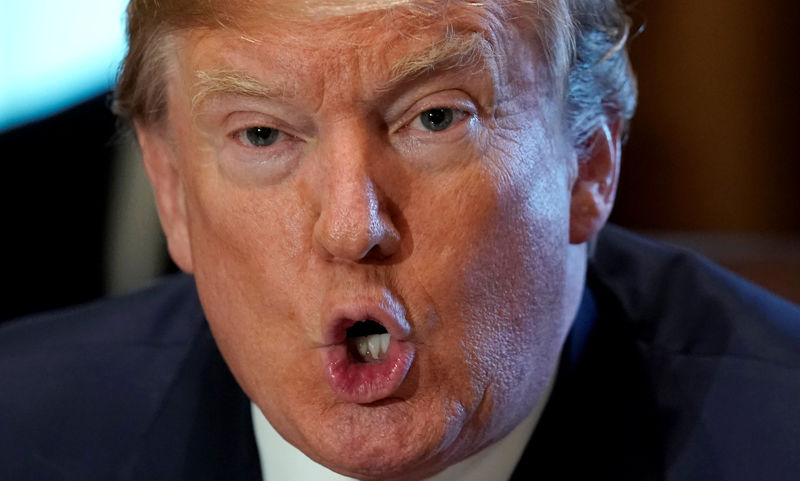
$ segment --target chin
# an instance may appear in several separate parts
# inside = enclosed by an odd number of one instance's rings
[[[425,415],[428,410],[415,411],[420,405],[402,400],[385,400],[369,405],[339,404],[325,413],[325,419],[321,424],[318,418],[312,427],[316,430],[312,442],[299,448],[316,461],[339,473],[362,480],[397,480],[411,481],[428,477],[445,468],[443,453],[449,453],[448,459],[452,458],[452,443],[460,432],[461,424],[450,425],[442,414],[444,409],[435,409],[440,415],[434,418]]]

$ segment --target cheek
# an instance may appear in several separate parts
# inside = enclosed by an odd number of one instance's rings
[[[210,283],[226,284],[230,286],[259,284],[264,287],[274,288],[276,293],[288,290],[289,286],[285,286],[281,274],[288,275],[282,262],[299,249],[299,238],[289,226],[287,218],[291,211],[288,207],[292,201],[279,195],[274,196],[227,186],[214,184],[200,186],[194,199],[188,205],[189,230],[194,264],[199,278]],[[251,291],[244,289],[234,294],[244,296]],[[264,285],[265,281],[275,285]],[[277,283],[270,279],[281,280]]]
[[[470,365],[491,383],[493,402],[504,403],[530,395],[540,388],[550,374],[566,324],[564,317],[563,295],[565,287],[565,252],[562,247],[568,234],[567,223],[551,217],[537,209],[517,208],[518,215],[513,215],[515,209],[509,207],[500,209],[472,256],[465,263],[465,289],[469,294],[465,302],[470,320],[468,332],[464,337],[466,349],[470,354]],[[522,202],[526,197],[512,196],[515,202]],[[518,384],[521,379],[528,379],[529,385]]]
[[[467,340],[488,339],[492,342],[470,342],[474,363],[481,366],[483,374],[491,378],[493,402],[504,405],[519,405],[518,399],[537,399],[536,394],[544,388],[555,364],[570,320],[565,318],[564,296],[566,288],[566,249],[569,233],[569,193],[565,165],[552,152],[534,156],[511,156],[517,159],[531,159],[516,164],[508,163],[497,199],[497,210],[487,231],[481,255],[472,256],[467,269],[474,274],[469,286],[474,294],[471,311],[478,313]],[[524,406],[525,413],[533,406]],[[527,384],[519,383],[526,378]]]
[[[427,240],[418,242],[416,277],[434,303],[435,315],[428,315],[429,323],[441,329],[447,349],[442,351],[462,366],[446,374],[451,382],[470,393],[463,398],[468,404],[486,400],[486,410],[493,408],[508,414],[507,408],[519,410],[519,415],[525,415],[532,405],[520,403],[518,399],[530,399],[534,402],[545,385],[553,367],[566,327],[562,298],[565,287],[564,250],[568,236],[569,197],[564,172],[543,172],[557,167],[509,163],[506,155],[503,169],[494,169],[491,165],[444,189],[440,187],[424,203],[438,208],[428,210],[425,219]],[[520,379],[529,379],[528,384],[520,384]]]
[[[305,329],[311,326],[295,321],[303,316],[292,301],[300,295],[314,296],[302,288],[302,265],[296,262],[309,236],[302,236],[304,222],[291,193],[281,189],[253,190],[228,185],[218,176],[201,176],[208,181],[193,183],[187,207],[190,221],[189,227],[198,291],[209,323],[222,352],[246,392],[253,393],[257,391],[256,383],[287,386],[305,379],[300,367],[307,367],[311,340],[316,338]],[[258,368],[267,365],[277,367],[273,369]],[[291,351],[285,346],[296,346]]]

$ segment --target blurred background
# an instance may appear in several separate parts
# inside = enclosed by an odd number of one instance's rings
[[[800,2],[741,0],[639,0],[630,10],[635,22],[646,24],[644,32],[631,43],[630,54],[639,79],[640,103],[623,156],[621,183],[612,222],[693,248],[742,275],[800,304],[800,156],[798,150],[800,135],[800,44],[797,31],[800,21]]]
[[[630,51],[639,78],[640,103],[624,153],[619,193],[612,221],[635,231],[697,250],[745,277],[793,301],[800,302],[800,201],[797,197],[800,168],[797,155],[800,72],[796,27],[800,24],[800,2],[741,0],[643,0],[629,3],[635,24],[646,28],[633,40]],[[4,225],[0,257],[7,280],[0,315],[1,320],[132,289],[173,268],[166,256],[149,190],[130,140],[117,134],[115,119],[107,109],[107,96],[124,49],[122,16],[126,0],[101,0],[18,2],[0,0],[0,153],[3,169],[0,209]]]

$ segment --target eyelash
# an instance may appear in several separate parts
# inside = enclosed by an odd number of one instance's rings
[[[425,136],[441,135],[445,135],[466,120],[474,118],[476,114],[461,108],[449,106],[435,106],[426,109],[415,115],[411,120],[404,123],[400,130],[411,129],[425,132]],[[273,148],[278,144],[287,140],[296,139],[298,138],[278,128],[265,125],[251,125],[235,131],[230,134],[231,138],[245,148],[254,149],[262,149]],[[440,130],[431,129],[424,126],[424,115],[437,111],[445,116],[449,124]],[[252,139],[248,139],[248,133],[252,133],[257,129],[261,129],[268,130],[277,137],[267,145],[254,145]]]
[[[443,134],[459,125],[461,122],[474,116],[474,114],[458,108],[441,106],[437,106],[423,111],[416,115],[411,121],[407,123],[405,128],[410,128],[414,126],[418,126],[417,130],[425,131],[428,135],[439,134]],[[449,125],[440,130],[436,130],[424,127],[425,120],[423,116],[428,113],[433,113],[437,111],[441,111],[437,113],[443,113],[447,112],[450,116],[449,120]]]
[[[246,148],[257,149],[264,149],[272,147],[287,140],[296,139],[296,137],[278,128],[265,125],[253,125],[239,129],[231,133],[230,136],[233,140]],[[267,130],[274,134],[277,138],[267,145],[260,146],[258,145],[254,145],[247,137],[249,132],[251,132],[258,129]]]
[[[267,145],[255,145],[254,139],[250,138],[250,134],[268,134],[263,142],[269,142],[268,145],[273,145],[277,139],[271,139],[274,137],[279,137],[281,132],[278,130],[273,128],[260,126],[254,126],[243,129],[236,132],[235,136],[238,141],[244,144],[254,147],[262,147]]]

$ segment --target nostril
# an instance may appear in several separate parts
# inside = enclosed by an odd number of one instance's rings
[[[390,256],[385,255],[380,245],[374,245],[371,249],[361,256],[360,261],[361,263],[371,262],[378,263]]]

